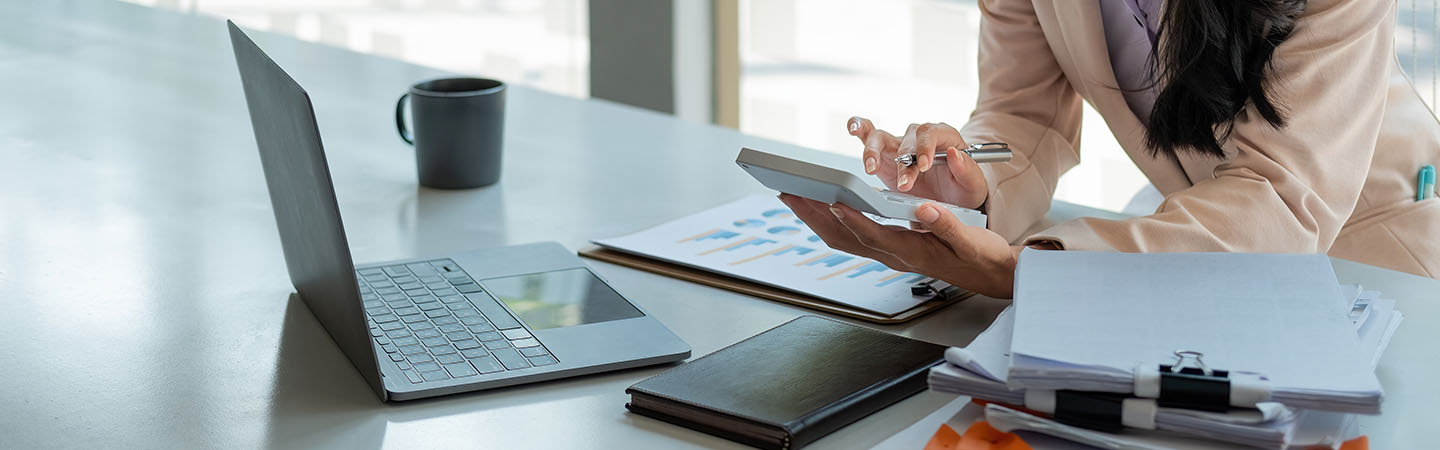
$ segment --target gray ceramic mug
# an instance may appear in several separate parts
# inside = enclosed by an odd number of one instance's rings
[[[396,124],[400,137],[415,147],[419,183],[425,186],[444,189],[460,189],[486,186],[498,182],[501,173],[505,85],[500,81],[477,78],[446,78],[426,81],[414,85],[398,101],[396,107]],[[407,127],[403,113],[408,98],[413,126]]]

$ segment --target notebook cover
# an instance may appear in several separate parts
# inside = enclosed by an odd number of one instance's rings
[[[626,389],[631,396],[638,394],[723,416],[765,425],[788,433],[789,448],[798,448],[926,388],[927,369],[942,361],[945,347],[816,316],[803,316],[755,336],[642,381]],[[639,411],[632,405],[626,405],[639,413],[753,446],[767,446],[744,439],[719,426],[680,419],[653,411]]]
[[[896,324],[913,320],[976,294],[956,288],[943,297],[929,301],[894,316],[887,316],[853,308],[826,300],[764,285],[716,273],[670,263],[638,255],[591,245],[577,252],[582,256],[680,279],[780,302],[808,308],[823,312],[880,324]]]

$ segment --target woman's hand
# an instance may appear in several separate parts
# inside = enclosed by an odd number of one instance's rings
[[[927,230],[918,230],[878,224],[852,208],[841,204],[830,205],[783,193],[779,198],[831,248],[876,260],[895,270],[920,273],[987,296],[998,298],[1010,298],[1013,291],[1013,281],[1019,247],[1011,247],[1004,238],[987,229],[965,225],[949,211],[935,203],[927,203],[916,209],[916,216]]]
[[[979,208],[988,197],[988,184],[977,163],[962,151],[967,145],[956,129],[944,123],[913,124],[908,127],[904,136],[899,138],[883,130],[875,129],[870,120],[853,116],[846,124],[850,134],[860,139],[864,145],[862,160],[867,174],[877,175],[889,189],[973,209]],[[944,170],[931,170],[936,151],[949,151]],[[915,154],[916,165],[907,167],[894,160],[902,154]]]

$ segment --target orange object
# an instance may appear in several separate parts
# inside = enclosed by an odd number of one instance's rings
[[[930,441],[926,445],[925,450],[1031,450],[1030,446],[1014,433],[1003,432],[992,427],[986,421],[977,421],[969,426],[963,435],[957,433],[948,425],[942,424]]]
[[[1340,447],[1340,450],[1369,450],[1368,440],[1368,436],[1361,436],[1344,442]]]

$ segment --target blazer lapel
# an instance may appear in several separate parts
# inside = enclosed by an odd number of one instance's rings
[[[1036,3],[1050,3],[1055,13],[1054,23],[1058,26],[1065,49],[1072,69],[1071,83],[1105,119],[1108,126],[1127,154],[1163,195],[1191,187],[1191,182],[1180,162],[1164,157],[1151,157],[1144,144],[1144,129],[1139,120],[1129,108],[1118,86],[1108,52],[1100,10],[1099,0],[1035,0]],[[1052,44],[1054,50],[1060,49]]]

